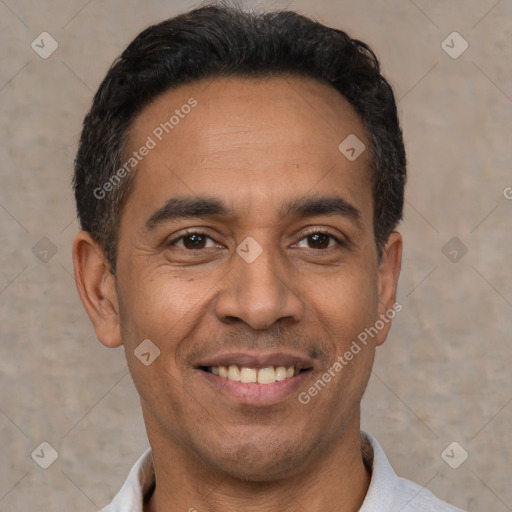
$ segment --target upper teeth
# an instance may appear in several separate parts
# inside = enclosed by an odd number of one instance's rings
[[[277,381],[281,381],[294,376],[296,372],[293,366],[288,367],[280,366],[276,367],[272,366],[258,369],[257,368],[241,367],[235,365],[210,367],[211,372],[215,375],[234,381],[245,383],[250,383],[269,384]]]

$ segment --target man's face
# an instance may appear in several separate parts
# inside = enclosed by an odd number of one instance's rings
[[[120,330],[130,370],[140,396],[150,440],[165,442],[217,470],[254,480],[273,479],[322,456],[347,428],[359,426],[359,405],[370,374],[376,344],[383,342],[388,331],[385,327],[307,403],[298,399],[344,354],[362,331],[373,324],[386,309],[379,300],[382,285],[374,238],[369,141],[354,109],[335,89],[306,78],[241,79],[231,78],[185,85],[161,95],[140,113],[130,130],[129,153],[138,150],[150,137],[157,143],[137,165],[134,186],[122,212],[117,257],[117,283]],[[353,162],[340,152],[338,144],[354,133],[368,148]],[[158,347],[161,355],[146,367],[133,353],[146,338]],[[198,102],[168,133],[156,130],[192,97]],[[225,377],[221,366],[243,367],[244,380],[267,379],[274,383],[244,383]],[[187,216],[176,216],[173,207],[200,198],[216,203],[187,210]],[[295,367],[296,376],[287,378],[281,367]],[[236,380],[237,367],[229,375]]]

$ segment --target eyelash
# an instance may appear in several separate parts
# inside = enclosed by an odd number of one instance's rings
[[[337,237],[327,230],[317,229],[312,230],[312,231],[305,233],[303,237],[298,241],[300,242],[306,238],[313,235],[318,234],[325,235],[331,237],[340,247],[344,247],[347,245]],[[201,231],[187,231],[187,232],[174,239],[169,241],[166,245],[168,246],[172,246],[176,244],[176,242],[193,235],[198,235],[209,238],[215,241],[208,233]],[[192,252],[195,249],[191,249],[183,248],[184,250]],[[320,251],[325,251],[330,248],[324,249],[316,249]],[[307,249],[316,250],[313,248],[309,248]],[[203,249],[196,249],[199,250],[205,250]]]

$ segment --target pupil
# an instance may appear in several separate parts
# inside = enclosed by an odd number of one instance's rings
[[[327,246],[328,244],[328,235],[320,233],[316,233],[318,234],[311,235],[311,237],[314,241],[316,248],[321,247],[319,246],[325,247],[325,242],[327,239]],[[316,242],[320,241],[320,243]]]
[[[193,235],[189,235],[189,236],[185,238],[185,241],[189,241],[190,243],[189,245],[192,245],[194,249],[204,241],[202,235],[194,234]],[[186,245],[187,247],[187,244],[185,244]]]

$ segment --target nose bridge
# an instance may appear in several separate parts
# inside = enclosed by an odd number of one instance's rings
[[[247,237],[237,248],[237,254],[233,255],[229,283],[218,298],[216,306],[216,312],[219,319],[225,321],[229,318],[237,318],[250,325],[255,329],[265,329],[281,318],[292,317],[297,320],[302,316],[302,303],[291,286],[285,262],[282,263],[278,250],[269,243],[261,245],[253,237]]]
[[[239,282],[244,293],[246,292],[255,297],[262,295],[266,300],[270,300],[274,299],[281,294],[284,283],[277,276],[279,271],[277,259],[273,250],[268,247],[259,251],[249,246],[249,250],[248,255],[254,253],[254,259],[246,259],[239,254],[242,261],[238,261],[236,265],[238,274],[240,278]],[[248,248],[246,243],[244,247],[239,247],[238,253]]]

